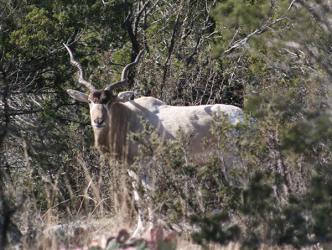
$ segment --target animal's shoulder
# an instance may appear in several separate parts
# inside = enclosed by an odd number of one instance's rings
[[[239,114],[243,113],[243,110],[240,108],[232,105],[220,104],[216,104],[211,106],[211,110],[215,112],[219,112],[230,113]]]
[[[133,100],[137,103],[143,105],[147,105],[160,106],[165,105],[166,107],[166,104],[160,100],[153,97],[140,97],[140,98]]]
[[[144,110],[154,113],[157,113],[162,109],[166,107],[168,107],[169,106],[160,100],[152,97],[142,97],[135,99],[128,102],[127,101],[127,105],[130,105],[136,109],[143,111]]]
[[[244,113],[242,109],[238,107],[231,105],[220,104],[216,104],[211,107],[211,111],[216,114],[218,115],[222,114],[227,116],[229,122],[230,122],[234,125],[235,125],[239,122],[243,123],[244,119]]]

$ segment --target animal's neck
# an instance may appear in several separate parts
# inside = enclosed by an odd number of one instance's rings
[[[112,155],[118,160],[123,161],[127,161],[127,157],[128,145],[127,140],[128,122],[128,109],[125,104],[119,103],[115,103],[110,107],[109,112],[110,116],[109,117],[110,126],[109,129],[109,141],[110,151]]]
[[[109,112],[108,121],[103,129],[99,130],[94,130],[95,141],[95,145],[98,150],[100,154],[106,156],[107,158],[112,157],[120,161],[124,161],[128,162],[128,151],[127,134],[129,121],[128,120],[129,116],[130,116],[128,112],[130,112],[126,106],[120,103],[116,103],[109,107]]]
[[[99,154],[105,155],[109,153],[110,152],[110,148],[109,135],[110,128],[109,124],[105,124],[107,125],[102,129],[100,130],[96,130],[96,128],[94,132],[95,140],[95,145],[98,150],[101,153]]]
[[[95,131],[95,145],[101,154],[105,156],[114,158],[119,161],[124,162],[131,165],[134,161],[135,151],[136,153],[138,147],[128,141],[128,131],[137,132],[141,127],[140,120],[132,109],[126,105],[122,103],[116,103],[109,107],[109,113],[108,122],[105,127],[105,128],[99,131]]]

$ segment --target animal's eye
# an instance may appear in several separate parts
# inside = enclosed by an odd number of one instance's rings
[[[91,100],[88,100],[88,103],[91,103]]]

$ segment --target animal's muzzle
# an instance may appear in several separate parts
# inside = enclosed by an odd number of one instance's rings
[[[102,119],[95,119],[93,122],[93,126],[97,129],[102,129],[105,125],[106,124],[104,120]]]

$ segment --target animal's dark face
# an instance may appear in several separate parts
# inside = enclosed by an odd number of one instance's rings
[[[68,94],[76,100],[89,103],[90,111],[91,124],[95,130],[100,130],[104,128],[109,126],[108,121],[109,123],[109,111],[112,104],[117,103],[123,103],[129,100],[133,93],[134,92],[128,91],[122,92],[116,95],[113,95],[112,91],[103,89],[101,90],[94,90],[88,95],[79,91],[73,90],[67,90]]]
[[[89,101],[89,103],[100,104],[109,104],[113,99],[113,95],[110,91],[106,90],[97,90],[91,93],[90,94],[88,99]]]
[[[111,105],[114,98],[112,93],[110,91],[106,90],[97,90],[89,94],[88,100],[90,108],[91,125],[92,125],[95,130],[100,130],[104,128],[106,126],[110,126],[108,125],[109,117],[109,106]]]

